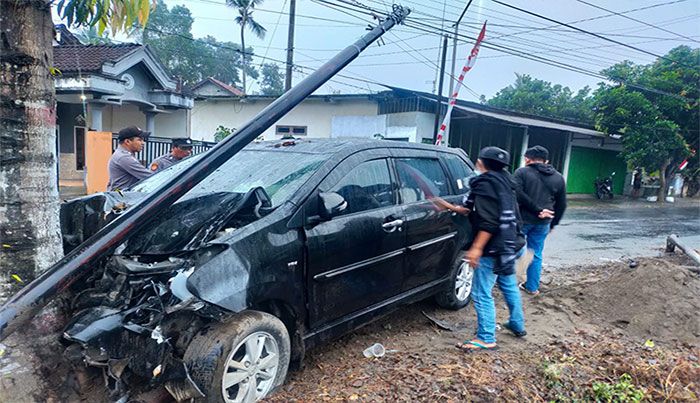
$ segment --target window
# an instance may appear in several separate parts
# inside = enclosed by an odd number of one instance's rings
[[[374,160],[365,162],[354,168],[339,181],[329,189],[321,185],[321,189],[328,189],[327,191],[335,192],[343,196],[348,204],[348,206],[342,214],[350,214],[388,206],[394,205],[394,200],[388,166],[386,160]]]
[[[85,127],[76,126],[74,129],[75,153],[76,163],[76,170],[80,171],[84,170],[85,164]]]
[[[403,203],[410,203],[448,195],[449,191],[448,180],[438,160],[425,158],[406,158],[396,160],[396,166],[400,184],[399,192]]]
[[[283,136],[303,136],[307,135],[307,126],[285,126],[277,125],[276,128],[276,134]]]
[[[464,194],[469,192],[469,179],[476,175],[473,171],[462,159],[455,155],[448,155],[450,154],[444,156],[448,170],[452,177],[453,183],[453,187],[457,194]]]

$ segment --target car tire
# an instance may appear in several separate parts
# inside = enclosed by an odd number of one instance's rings
[[[284,382],[289,366],[291,349],[288,331],[282,322],[273,315],[256,311],[246,311],[226,321],[205,329],[193,338],[184,355],[184,361],[193,380],[205,396],[195,401],[211,403],[223,403],[257,401],[274,393]]]
[[[471,300],[471,293],[473,278],[473,270],[467,262],[464,255],[467,252],[461,251],[453,263],[448,285],[444,290],[437,294],[435,298],[438,305],[443,308],[453,310],[458,310],[468,305]]]

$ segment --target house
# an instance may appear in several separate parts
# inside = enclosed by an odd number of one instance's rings
[[[626,162],[619,156],[622,146],[619,138],[613,138],[581,124],[519,113],[491,107],[477,103],[458,100],[451,116],[449,146],[462,148],[471,156],[476,156],[481,148],[492,145],[507,149],[516,157],[515,168],[524,162],[522,155],[526,148],[540,144],[550,149],[552,164],[568,178],[568,193],[593,193],[593,183],[596,177],[617,173],[614,178],[614,190],[621,194],[625,183]],[[436,95],[388,86],[389,90],[374,94],[343,94],[311,95],[264,133],[264,138],[268,140],[290,135],[297,137],[364,137],[434,144],[437,100]],[[275,100],[273,96],[243,96],[239,90],[210,78],[197,84],[193,89],[195,100],[192,112],[192,138],[212,141],[218,126],[237,129]],[[442,99],[441,111],[444,115],[448,100]]]
[[[54,80],[57,100],[57,130],[59,161],[59,186],[83,186],[85,180],[86,152],[86,137],[88,132],[116,132],[127,126],[136,125],[159,137],[189,137],[189,111],[193,105],[193,98],[184,92],[176,80],[169,76],[164,67],[147,46],[131,43],[100,45],[83,45],[63,26],[57,26],[54,47],[54,67],[58,70]]]

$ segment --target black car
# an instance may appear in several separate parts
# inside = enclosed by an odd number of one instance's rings
[[[309,139],[250,144],[178,201],[154,217],[154,224],[134,234],[92,272],[88,280],[73,289],[71,306],[75,314],[65,331],[66,355],[80,365],[102,367],[115,400],[142,389],[163,385],[178,401],[192,398],[215,402],[254,401],[268,395],[284,382],[289,365],[300,363],[307,349],[357,328],[399,306],[433,296],[444,308],[459,309],[469,302],[472,274],[463,257],[470,230],[466,218],[435,206],[435,197],[459,204],[468,189],[468,179],[475,174],[465,152],[456,149],[390,141]],[[67,202],[61,208],[65,250],[70,250],[125,209],[138,207],[138,201],[192,162],[186,161],[141,182],[125,193],[102,193]]]

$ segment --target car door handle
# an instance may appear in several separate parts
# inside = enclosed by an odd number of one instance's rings
[[[388,222],[382,224],[382,228],[387,231],[392,232],[397,228],[402,229],[400,228],[404,223],[404,221],[400,219],[398,219]]]

